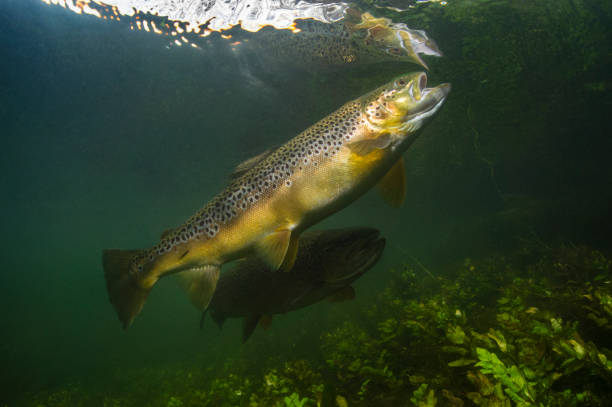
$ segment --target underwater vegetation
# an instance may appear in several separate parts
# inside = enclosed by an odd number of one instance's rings
[[[552,248],[547,246],[526,246],[516,252],[471,259],[437,270],[431,270],[406,264],[392,270],[389,284],[359,318],[345,321],[335,328],[320,334],[321,357],[278,361],[260,370],[254,369],[248,355],[242,360],[228,360],[221,371],[206,368],[146,369],[119,373],[115,380],[130,384],[130,392],[114,391],[101,396],[75,384],[52,392],[32,394],[20,406],[78,406],[102,399],[105,406],[178,406],[464,406],[605,406],[612,389],[612,261],[602,253],[589,247],[568,244]]]
[[[379,321],[374,328],[366,329],[350,323],[322,337],[328,365],[337,371],[337,379],[347,387],[355,405],[385,405],[414,388],[410,398],[414,405],[425,406],[435,405],[532,406],[605,405],[605,396],[610,394],[612,373],[609,333],[610,261],[597,251],[582,247],[562,247],[538,253],[531,251],[518,252],[511,256],[490,257],[480,261],[467,259],[447,276],[431,278],[426,282],[409,266],[397,272],[392,285],[385,290],[380,301],[367,312],[372,321]]]

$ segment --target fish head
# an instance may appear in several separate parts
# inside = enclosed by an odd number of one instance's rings
[[[385,247],[385,240],[376,228],[362,228],[351,228],[323,231],[317,237],[314,249],[319,253],[318,263],[323,270],[322,276],[326,286],[346,286],[370,269],[379,259]]]
[[[428,118],[435,114],[442,105],[451,89],[450,84],[444,83],[432,88],[427,88],[427,76],[423,71],[404,75],[364,96],[361,102],[362,114],[376,134],[390,134],[399,141],[405,140],[409,136],[421,128]]]

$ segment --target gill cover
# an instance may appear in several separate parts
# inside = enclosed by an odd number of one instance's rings
[[[420,72],[400,76],[392,82],[372,92],[368,98],[364,98],[363,109],[366,118],[371,125],[378,130],[385,129],[391,131],[400,126],[405,122],[407,116],[418,111],[423,89],[424,89],[427,82],[425,73]]]

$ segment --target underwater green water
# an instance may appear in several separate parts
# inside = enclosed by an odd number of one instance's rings
[[[269,330],[258,329],[247,343],[241,344],[241,320],[229,320],[221,331],[209,319],[200,331],[200,316],[171,277],[156,286],[132,328],[123,330],[107,297],[100,252],[107,247],[147,247],[156,243],[162,231],[180,224],[227,184],[227,176],[238,163],[294,136],[344,103],[403,73],[423,69],[413,64],[392,62],[314,74],[275,67],[254,82],[237,59],[211,48],[166,47],[168,40],[115,23],[73,13],[33,0],[6,0],[0,4],[0,86],[2,223],[0,289],[0,406],[298,406],[294,393],[305,405],[340,406],[344,397],[350,406],[471,405],[604,405],[612,392],[612,268],[612,190],[611,5],[604,1],[456,1],[444,6],[434,3],[401,13],[372,7],[371,12],[428,32],[444,53],[443,58],[427,57],[429,86],[451,81],[454,90],[406,155],[407,195],[403,208],[391,210],[373,191],[315,227],[376,226],[388,241],[381,261],[354,284],[357,298],[349,302],[321,303],[275,318]]]

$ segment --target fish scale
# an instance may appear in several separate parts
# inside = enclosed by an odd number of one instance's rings
[[[262,197],[272,193],[279,188],[290,188],[292,184],[292,176],[296,170],[301,170],[313,160],[320,162],[332,159],[339,150],[341,145],[351,140],[360,122],[359,105],[353,102],[344,106],[323,121],[316,124],[299,135],[286,145],[280,147],[253,170],[236,180],[194,215],[184,224],[149,251],[148,255],[138,259],[137,269],[142,270],[146,264],[158,256],[173,250],[177,245],[186,243],[195,239],[209,239],[214,237],[222,225],[230,221],[240,213],[245,212]]]

